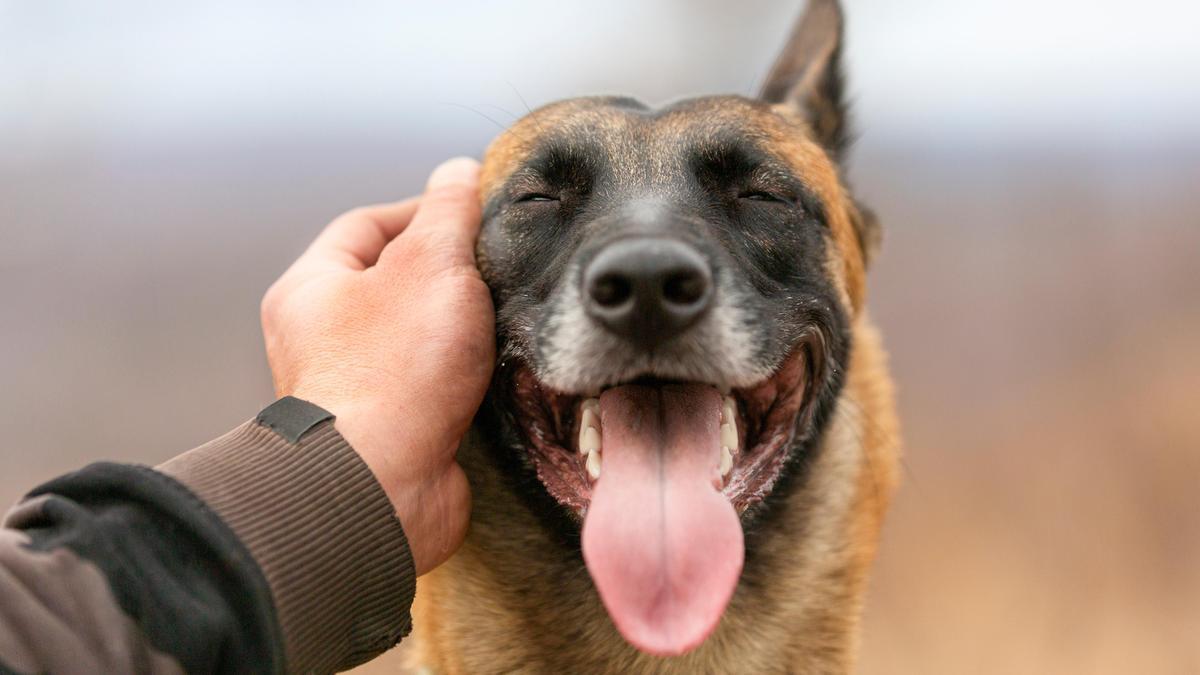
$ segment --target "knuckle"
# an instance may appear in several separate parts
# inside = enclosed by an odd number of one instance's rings
[[[372,212],[366,207],[355,207],[341,214],[332,220],[329,226],[329,229],[341,232],[349,232],[354,230],[360,225],[367,222],[375,224]]]
[[[368,217],[369,209],[359,206],[346,211],[335,218],[335,221],[358,220]]]
[[[275,281],[265,292],[260,303],[260,319],[264,332],[270,333],[285,323],[288,303],[291,295],[286,275]]]
[[[264,324],[274,319],[282,299],[281,297],[282,293],[279,287],[279,283],[277,282],[271,285],[264,294],[260,303],[260,314]]]

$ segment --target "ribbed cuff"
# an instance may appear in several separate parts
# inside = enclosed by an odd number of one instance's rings
[[[329,672],[348,668],[368,660],[392,647],[411,630],[410,608],[415,590],[415,571],[406,538],[389,500],[370,470],[336,430],[329,418],[298,434],[271,428],[261,415],[224,436],[157,467],[189,487],[229,525],[257,561],[270,586],[284,640],[289,672]],[[299,435],[299,441],[289,442],[286,435]]]

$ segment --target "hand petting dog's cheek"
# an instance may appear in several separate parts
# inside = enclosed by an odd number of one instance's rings
[[[418,575],[445,561],[461,543],[466,530],[470,499],[466,479],[453,456],[486,392],[494,362],[494,317],[489,291],[475,266],[474,248],[479,229],[478,163],[462,158],[444,164],[433,173],[422,198],[353,210],[333,221],[305,253],[267,292],[262,305],[264,336],[277,394],[296,396],[321,406],[338,416],[335,425],[375,474],[395,507],[409,539]]]

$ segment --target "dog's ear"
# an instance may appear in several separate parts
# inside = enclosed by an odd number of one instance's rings
[[[848,142],[847,113],[843,100],[843,80],[840,61],[843,27],[843,15],[838,0],[809,0],[805,11],[796,24],[782,52],[769,72],[759,97],[767,102],[790,104],[808,121],[820,143],[838,160]]]

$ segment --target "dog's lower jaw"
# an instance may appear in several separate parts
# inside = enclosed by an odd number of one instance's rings
[[[747,559],[741,582],[716,632],[694,652],[666,660],[637,652],[620,637],[602,606],[578,552],[547,527],[495,464],[480,430],[474,429],[459,454],[471,482],[474,506],[471,526],[465,546],[447,563],[420,580],[414,612],[413,659],[439,673],[562,672],[750,672],[851,673],[858,618],[867,571],[874,554],[880,523],[895,482],[898,442],[890,382],[876,333],[862,316],[855,322],[855,346],[843,391],[802,480],[796,480],[770,517],[746,534]]]

